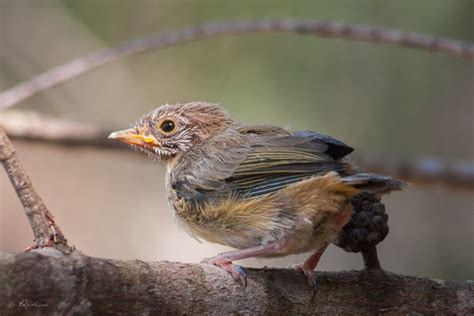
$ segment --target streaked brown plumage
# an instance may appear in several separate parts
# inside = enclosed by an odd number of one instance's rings
[[[379,194],[400,189],[404,183],[383,176],[364,173],[360,171],[344,157],[352,151],[350,147],[339,141],[328,136],[308,131],[290,132],[282,128],[271,126],[247,126],[232,120],[224,110],[214,104],[199,102],[185,104],[165,105],[154,110],[137,122],[132,129],[112,133],[110,138],[115,138],[132,145],[166,164],[168,196],[173,213],[178,222],[193,236],[239,249],[210,258],[205,261],[220,266],[237,278],[243,276],[246,282],[245,270],[231,261],[251,257],[274,257],[313,251],[313,255],[295,269],[305,273],[311,286],[315,285],[314,269],[322,253],[329,243],[336,241],[341,229],[350,219],[352,210],[351,199],[360,192],[369,192]]]

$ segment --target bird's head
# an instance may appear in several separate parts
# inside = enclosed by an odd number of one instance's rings
[[[192,147],[200,144],[207,139],[215,135],[224,130],[233,123],[227,112],[215,104],[203,102],[190,102],[192,103],[170,105],[166,104],[155,109],[143,117],[129,129],[119,131],[111,133],[109,137],[130,145],[143,151],[152,157],[167,163],[184,153]]]

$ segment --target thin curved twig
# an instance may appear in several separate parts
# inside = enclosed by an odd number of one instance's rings
[[[386,156],[368,155],[363,155],[355,153],[354,157],[356,162],[364,169],[371,172],[386,174],[413,184],[427,186],[442,186],[451,189],[474,192],[474,164],[472,161],[450,160],[443,160],[429,157],[406,160]]]
[[[343,38],[358,41],[389,44],[444,53],[452,56],[470,59],[474,59],[474,44],[418,33],[406,32],[369,26],[354,25],[331,21],[303,21],[282,19],[278,20],[220,22],[207,23],[178,30],[136,39],[123,43],[113,48],[105,49],[75,60],[47,71],[0,94],[0,110],[10,107],[33,96],[39,92],[47,89],[78,76],[95,68],[123,57],[153,49],[157,49],[195,40],[221,35],[233,35],[247,33],[292,33],[317,36],[324,38]]]
[[[35,190],[30,179],[19,160],[16,154],[13,146],[2,127],[0,125],[0,163],[2,163],[11,182],[16,191],[21,202],[32,229],[35,240],[35,244],[32,248],[56,245],[67,245],[67,241],[60,229],[54,221],[53,217],[41,198]]]

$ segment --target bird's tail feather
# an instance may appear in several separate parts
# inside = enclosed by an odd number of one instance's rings
[[[390,191],[401,190],[408,184],[402,181],[393,179],[387,176],[380,175],[376,174],[366,173],[361,173],[355,175],[349,176],[342,178],[343,182],[365,192],[374,193],[384,194],[390,192]]]

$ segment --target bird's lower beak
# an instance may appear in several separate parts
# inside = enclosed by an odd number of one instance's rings
[[[107,137],[110,139],[116,139],[124,143],[134,145],[143,146],[141,147],[150,146],[158,146],[158,141],[154,136],[150,135],[144,135],[140,134],[134,129],[129,129],[125,130],[117,131],[112,133]]]

